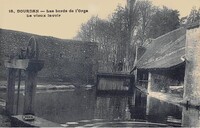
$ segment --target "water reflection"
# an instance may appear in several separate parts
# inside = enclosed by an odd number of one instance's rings
[[[76,89],[72,91],[56,91],[50,92],[46,91],[38,92],[36,95],[36,99],[35,112],[37,116],[62,124],[67,122],[74,121],[101,119],[108,121],[118,121],[116,120],[125,121],[145,121],[157,123],[162,123],[167,124],[170,126],[177,126],[196,127],[200,126],[200,114],[199,110],[194,109],[190,109],[186,110],[185,108],[179,107],[162,101],[152,98],[140,93],[141,92],[136,92],[132,95],[122,94],[115,94],[111,95],[105,94],[97,95],[94,89],[92,90]],[[23,105],[23,96],[21,93],[20,98],[20,109],[19,111],[22,115]],[[1,93],[0,96],[1,97],[5,98],[5,93]]]
[[[172,126],[181,126],[182,110],[180,107],[160,101],[156,99],[146,96],[146,95],[139,92],[135,92],[135,94],[131,96],[115,95],[103,95],[97,96],[95,111],[95,118],[100,118],[112,120],[117,120],[115,119],[124,120],[147,121],[149,122],[169,124],[168,125]]]
[[[132,96],[116,95],[98,95],[96,101],[95,109],[95,113],[94,118],[98,118],[112,120],[126,120],[130,119],[130,113],[129,106],[128,102],[131,97]]]
[[[175,126],[181,126],[182,110],[183,109],[179,107],[172,104],[167,103],[150,97],[147,97],[147,108],[146,110],[148,121],[153,122],[161,122],[167,124],[169,124]]]
[[[46,118],[46,119],[60,123],[65,123],[70,121],[74,121],[88,119],[93,119],[93,115],[95,100],[95,95],[93,91],[80,90],[78,89],[75,91],[60,92],[48,93],[49,94],[39,93],[37,96],[36,104],[37,102],[36,109],[36,115]]]

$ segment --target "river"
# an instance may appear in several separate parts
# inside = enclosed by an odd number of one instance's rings
[[[199,110],[195,109],[188,109],[158,100],[136,91],[134,95],[124,94],[96,94],[96,89],[91,89],[87,90],[83,88],[77,88],[77,89],[61,91],[37,91],[36,98],[35,111],[35,115],[46,119],[55,122],[62,124],[68,124],[71,122],[85,122],[93,120],[105,121],[109,122],[116,121],[147,121],[149,122],[166,124],[170,126],[187,126],[187,127],[191,126],[195,127],[196,126],[200,126],[200,114]],[[23,114],[22,113],[23,107],[23,95],[21,92],[20,99],[20,107],[19,113]],[[5,98],[5,93],[1,93],[1,97]]]

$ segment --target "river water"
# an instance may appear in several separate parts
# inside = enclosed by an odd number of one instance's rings
[[[170,126],[200,126],[200,112],[195,109],[187,109],[183,107],[177,106],[149,97],[136,91],[134,95],[122,94],[96,94],[96,89],[91,89],[87,90],[83,88],[79,88],[77,89],[61,91],[37,91],[36,97],[35,114],[40,117],[44,118],[48,120],[62,124],[66,124],[70,122],[78,122],[92,120],[117,121],[128,121],[132,120],[137,121],[146,121],[150,122],[166,124]],[[23,107],[23,95],[21,92],[20,99],[20,108],[19,112],[22,113]],[[5,93],[0,96],[5,98]]]

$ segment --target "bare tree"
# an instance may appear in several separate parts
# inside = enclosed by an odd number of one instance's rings
[[[100,68],[109,67],[104,70],[107,71],[111,71],[113,67],[117,66],[119,62],[123,62],[123,64],[128,63],[128,68],[131,69],[135,60],[136,54],[136,48],[137,42],[141,42],[140,46],[149,38],[155,38],[159,36],[175,29],[179,27],[179,17],[178,19],[179,14],[177,10],[168,9],[167,7],[159,8],[152,5],[152,3],[146,0],[135,2],[135,6],[125,6],[127,7],[118,6],[114,12],[110,16],[108,20],[103,20],[97,17],[93,17],[86,23],[82,25],[80,30],[75,38],[80,40],[87,41],[92,41],[97,42],[100,56],[99,55]],[[135,0],[127,0],[134,3]]]

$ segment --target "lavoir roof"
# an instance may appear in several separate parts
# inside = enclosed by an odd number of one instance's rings
[[[151,42],[147,48],[146,52],[144,54],[138,61],[136,65],[136,68],[139,69],[160,69],[173,67],[180,64],[184,62],[184,61],[180,59],[185,55],[186,34],[186,29],[184,28],[180,28],[175,30],[161,36],[155,39]]]

